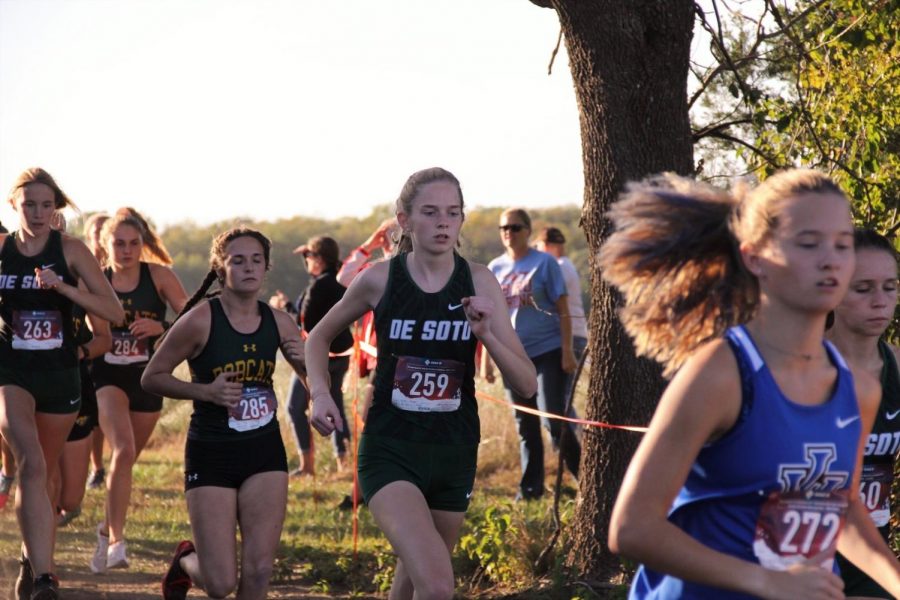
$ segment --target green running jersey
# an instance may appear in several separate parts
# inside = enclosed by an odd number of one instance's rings
[[[480,440],[480,428],[474,384],[476,338],[472,333],[462,306],[462,298],[474,295],[475,291],[468,262],[454,252],[454,271],[444,288],[434,293],[426,293],[412,280],[406,267],[407,253],[391,258],[385,293],[374,310],[378,352],[373,403],[367,418],[364,433],[398,438],[406,441],[452,444],[474,444]]]

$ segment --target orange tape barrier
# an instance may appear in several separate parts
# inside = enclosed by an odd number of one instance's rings
[[[648,427],[616,425],[600,422],[563,416],[520,405],[512,404],[504,400],[499,399],[482,392],[476,392],[476,397],[507,406],[519,411],[524,412],[538,416],[561,420],[586,426],[610,429],[618,429],[642,433],[647,431]]]

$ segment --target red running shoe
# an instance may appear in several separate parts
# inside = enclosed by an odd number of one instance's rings
[[[188,574],[184,571],[180,565],[180,558],[196,551],[192,542],[188,540],[183,540],[177,546],[170,566],[162,581],[162,596],[163,600],[184,600],[188,592],[192,586],[192,582]]]

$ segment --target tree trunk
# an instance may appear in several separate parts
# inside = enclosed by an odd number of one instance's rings
[[[591,252],[591,369],[586,418],[614,424],[647,425],[664,386],[658,366],[648,361],[637,359],[615,313],[621,299],[600,278],[595,256],[610,228],[604,214],[628,181],[666,170],[689,175],[693,169],[692,142],[686,91],[694,12],[693,0],[551,0],[560,20],[567,48],[579,106],[585,180],[585,192],[582,223]],[[609,515],[627,466],[640,438],[639,433],[591,428],[584,436],[579,502],[575,514],[568,565],[585,580],[603,580],[620,571],[618,559],[607,550]]]

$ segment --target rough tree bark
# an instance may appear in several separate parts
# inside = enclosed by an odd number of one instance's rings
[[[593,257],[591,261],[591,346],[590,391],[585,417],[610,423],[642,425],[648,423],[664,385],[656,365],[635,358],[632,347],[615,314],[620,298],[601,281],[596,265],[596,252],[610,231],[604,215],[627,181],[662,171],[690,174],[693,169],[692,141],[687,102],[687,75],[695,7],[693,0],[531,0],[538,5],[549,5],[557,12],[564,35],[579,106],[585,183],[582,223]],[[580,483],[580,500],[576,509],[568,565],[584,580],[604,581],[620,570],[618,559],[610,554],[606,544],[609,516],[623,476],[641,434],[592,428],[585,434]]]

